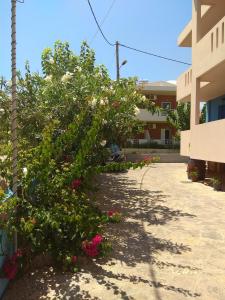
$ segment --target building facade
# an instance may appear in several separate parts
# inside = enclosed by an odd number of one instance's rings
[[[155,105],[165,110],[158,113],[152,114],[146,109],[139,108],[139,112],[137,114],[136,118],[145,124],[144,128],[144,132],[136,136],[131,143],[146,144],[156,143],[165,145],[166,144],[173,144],[175,141],[176,129],[171,126],[167,121],[166,109],[176,109],[177,104],[176,99],[176,85],[171,83],[165,82],[164,81],[156,82],[140,81],[137,86],[138,91],[146,97],[150,101],[154,101]]]
[[[178,39],[179,46],[184,47],[192,47],[192,66],[177,79],[177,100],[181,102],[191,102],[191,127],[189,131],[181,132],[181,155],[188,156],[194,160],[207,161],[209,166],[213,166],[225,173],[225,85],[224,81],[225,75],[225,1],[219,0],[192,0],[192,19],[180,35]],[[206,103],[207,110],[206,115],[206,123],[200,125],[200,114],[202,103]]]

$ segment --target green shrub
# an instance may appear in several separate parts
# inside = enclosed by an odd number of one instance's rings
[[[103,163],[107,154],[102,144],[103,139],[110,143],[114,141],[118,143],[128,138],[138,125],[134,118],[136,105],[142,97],[136,92],[135,81],[130,79],[117,81],[111,81],[104,67],[95,66],[94,54],[85,43],[82,47],[80,56],[74,55],[69,49],[69,45],[57,41],[54,51],[46,49],[42,56],[43,76],[31,73],[27,65],[25,78],[19,77],[18,97],[19,101],[18,115],[19,119],[19,178],[22,187],[17,196],[0,205],[0,214],[8,214],[8,221],[0,220],[0,226],[12,237],[17,230],[20,245],[29,255],[47,252],[51,254],[56,261],[68,263],[71,257],[84,254],[82,248],[83,242],[102,232],[104,217],[93,200],[88,196],[90,191],[95,188],[95,179],[97,174],[108,171],[116,171],[145,166],[145,161],[137,164],[127,163],[112,163],[105,165]],[[7,159],[1,162],[1,174],[11,185],[12,177],[10,170],[10,154]],[[102,245],[105,254],[109,247]],[[26,175],[21,171],[26,167]]]

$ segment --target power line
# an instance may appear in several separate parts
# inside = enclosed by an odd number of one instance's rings
[[[129,46],[124,44],[119,43],[119,45],[125,48],[132,50],[136,52],[142,53],[147,55],[155,57],[169,61],[175,62],[178,63],[187,65],[191,65],[192,64],[182,61],[178,60],[163,56],[149,52],[132,47]],[[90,0],[87,0],[93,16],[97,26],[102,36],[108,45],[109,44],[111,46],[115,46],[116,44],[115,42],[114,44],[109,41],[103,32],[100,25],[99,24],[97,19],[95,15],[95,13],[90,2]]]
[[[166,57],[152,53],[146,51],[131,47],[127,45],[119,43],[120,46],[134,51],[145,54],[156,57],[162,59],[175,62],[182,64],[188,65],[192,65],[189,63],[178,60]]]
[[[90,0],[87,0],[91,11],[97,25],[97,26],[103,37],[106,42],[107,43],[111,46],[115,46],[116,45],[110,42],[109,41],[104,34],[101,28],[95,15],[94,11],[90,2]]]
[[[113,0],[108,10],[105,15],[105,16],[102,20],[100,24],[101,28],[102,27],[109,15],[116,1],[117,0]],[[92,38],[90,42],[90,46],[96,37],[99,31],[100,30],[97,30]]]

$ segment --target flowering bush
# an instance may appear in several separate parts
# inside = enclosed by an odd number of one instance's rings
[[[26,73],[24,77],[18,76],[18,106],[19,164],[19,178],[22,184],[22,189],[18,196],[0,205],[0,214],[5,213],[9,216],[7,221],[0,220],[0,225],[12,238],[14,230],[18,232],[20,244],[34,254],[48,252],[58,261],[75,263],[75,258],[83,252],[92,257],[97,256],[102,252],[106,253],[110,246],[97,235],[101,229],[104,218],[94,202],[89,193],[95,186],[95,178],[97,174],[107,171],[141,167],[145,165],[143,161],[136,164],[128,163],[113,163],[102,165],[106,154],[104,149],[105,141],[121,143],[140,127],[135,118],[136,105],[144,99],[136,92],[135,80],[127,79],[116,81],[111,80],[104,66],[95,66],[95,58],[93,52],[86,44],[82,44],[80,56],[76,56],[69,48],[67,43],[56,42],[54,50],[47,49],[43,52],[42,59],[43,75],[31,73],[28,64],[26,68]],[[11,182],[11,176],[6,163],[10,162],[6,158],[4,168],[4,175]],[[26,166],[26,172],[21,172]]]

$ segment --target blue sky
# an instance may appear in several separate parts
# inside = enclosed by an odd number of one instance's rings
[[[111,12],[102,27],[105,34],[111,42],[118,40],[122,43],[161,55],[189,62],[191,61],[191,50],[177,47],[177,38],[180,32],[191,18],[191,1],[175,0],[170,1],[164,0],[116,0]],[[25,61],[29,60],[32,71],[41,70],[40,63],[41,52],[44,48],[52,46],[56,40],[68,41],[75,52],[79,52],[81,42],[84,40],[91,41],[97,30],[86,0],[25,0],[24,4],[18,3],[17,17],[18,61],[18,69],[23,71]],[[176,64],[125,49],[121,49],[120,54],[121,61],[126,58],[128,62],[121,70],[121,77],[134,76],[151,81],[176,79],[188,66]],[[10,78],[10,0],[0,0],[0,75]],[[91,47],[95,50],[97,63],[106,65],[112,77],[115,78],[115,49],[107,45],[99,33],[92,42]],[[92,0],[91,2],[97,17],[101,21],[112,3],[112,0]]]

